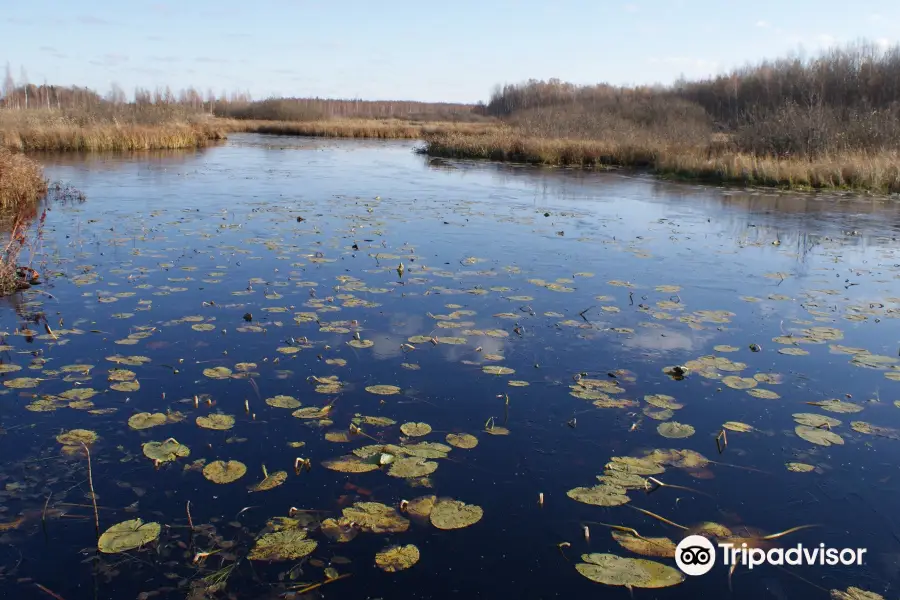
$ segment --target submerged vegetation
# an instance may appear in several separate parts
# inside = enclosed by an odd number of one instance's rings
[[[578,86],[554,80],[504,86],[493,93],[485,113],[503,120],[507,128],[471,138],[446,133],[428,136],[425,151],[432,156],[502,160],[548,165],[650,167],[659,174],[724,183],[823,189],[853,189],[887,193],[900,193],[900,88],[896,83],[900,69],[900,46],[884,50],[874,45],[858,44],[808,59],[788,58],[746,67],[705,81],[680,81],[670,87],[619,88],[606,85]]]

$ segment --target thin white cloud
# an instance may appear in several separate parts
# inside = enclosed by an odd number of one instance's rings
[[[758,20],[755,25],[760,28],[769,28],[771,25],[768,21],[762,20]]]
[[[623,6],[623,8],[626,12],[633,13],[638,12],[639,8],[637,4],[633,3],[628,3]]]

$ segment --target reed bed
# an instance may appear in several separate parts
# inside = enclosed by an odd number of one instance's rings
[[[218,119],[217,124],[229,131],[279,135],[339,138],[400,139],[420,139],[430,135],[456,135],[461,136],[482,135],[495,131],[498,126],[493,122],[423,122],[394,119],[353,119],[336,118],[307,121],[281,121]]]
[[[894,151],[837,153],[812,157],[789,157],[761,156],[730,150],[720,135],[712,136],[706,145],[684,145],[665,140],[654,139],[652,135],[636,136],[631,139],[566,139],[529,136],[508,129],[480,135],[438,134],[427,136],[422,153],[436,157],[464,159],[482,159],[554,166],[604,167],[609,166],[647,168],[662,176],[716,183],[797,189],[831,190],[840,189],[872,192],[885,194],[900,193],[900,153]]]

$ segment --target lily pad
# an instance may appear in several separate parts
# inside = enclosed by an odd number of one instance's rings
[[[814,444],[823,446],[840,445],[844,444],[843,438],[829,430],[820,428],[816,428],[798,424],[795,428],[795,433],[802,439]]]
[[[815,467],[811,465],[805,463],[795,462],[790,462],[786,464],[787,469],[792,472],[797,472],[804,473],[814,471]]]
[[[427,476],[434,472],[438,467],[438,463],[419,457],[406,457],[404,458],[396,458],[391,464],[388,475],[401,478],[414,478]]]
[[[483,516],[483,508],[473,505],[468,505],[460,501],[446,498],[439,498],[435,503],[430,515],[430,521],[437,529],[447,530],[464,528],[472,525],[480,521]]]
[[[677,585],[684,581],[684,577],[678,570],[663,564],[643,559],[637,559],[625,558],[610,554],[583,554],[581,558],[584,562],[576,564],[576,568],[581,575],[593,581],[607,585],[643,588],[662,588]]]
[[[352,347],[360,349],[364,349],[369,348],[375,345],[373,341],[369,340],[357,340],[355,339],[348,342],[348,344]]]
[[[478,444],[478,440],[475,436],[466,433],[456,434],[450,433],[452,434],[447,434],[446,439],[447,443],[455,447],[463,449],[470,449],[475,448]]]
[[[730,431],[746,433],[751,432],[755,429],[753,427],[747,424],[739,422],[730,421],[723,424],[723,428]]]
[[[132,380],[128,381],[125,381],[114,383],[110,385],[110,389],[117,391],[124,392],[132,392],[136,391],[140,389],[140,383],[136,380]]]
[[[354,522],[364,531],[372,533],[402,533],[409,528],[409,520],[402,516],[396,509],[377,502],[358,502],[351,506],[343,509],[343,516]]]
[[[368,386],[364,389],[368,392],[376,395],[380,395],[384,396],[400,394],[401,388],[391,385],[374,385],[372,386]]]
[[[749,377],[747,378],[736,376],[725,376],[721,381],[727,386],[733,389],[744,390],[754,388],[757,384],[757,380]]]
[[[232,370],[226,367],[220,367],[208,368],[203,370],[203,374],[207,377],[213,379],[225,379],[230,378],[232,374]]]
[[[201,416],[196,418],[196,424],[203,428],[215,430],[229,430],[235,425],[235,418],[234,416],[216,413],[208,416]]]
[[[626,489],[618,486],[606,484],[603,484],[592,487],[579,487],[569,490],[566,494],[571,498],[581,503],[599,506],[616,506],[628,503],[630,499],[626,494]]]
[[[133,371],[125,369],[120,369],[117,368],[109,370],[107,379],[110,381],[115,381],[119,382],[130,381],[136,378],[136,373]]]
[[[341,517],[338,519],[330,518],[323,520],[320,526],[321,532],[335,542],[344,543],[351,541],[357,536],[360,530],[352,520],[346,517]]]
[[[614,540],[626,549],[636,554],[653,557],[670,558],[675,558],[676,545],[671,539],[664,537],[637,537],[630,533],[613,530],[611,533]]]
[[[674,439],[687,438],[695,434],[695,428],[691,425],[679,423],[674,421],[667,421],[657,426],[658,433],[664,437]]]
[[[301,407],[301,402],[292,396],[284,395],[279,395],[266,399],[265,401],[267,405],[278,408],[291,409],[295,409]]]
[[[816,428],[827,427],[836,427],[843,423],[839,420],[828,416],[811,413],[796,413],[792,415],[794,419],[798,424]]]
[[[144,455],[153,460],[156,460],[162,463],[170,462],[190,455],[190,449],[172,438],[161,442],[150,442],[143,444],[142,448]]]
[[[202,472],[205,478],[217,484],[226,484],[231,483],[239,479],[245,475],[247,471],[247,466],[243,463],[235,460],[225,461],[218,460],[210,463],[205,466]]]
[[[136,430],[141,430],[165,424],[168,420],[166,415],[162,413],[154,413],[142,412],[131,416],[128,420],[129,427]]]
[[[424,519],[429,518],[432,511],[437,500],[437,497],[433,495],[427,495],[408,501],[406,508],[406,512],[412,516],[415,517]]]
[[[98,549],[104,553],[120,553],[139,548],[154,541],[159,537],[161,530],[160,524],[155,522],[145,523],[140,519],[134,519],[113,525],[102,534],[98,541]]]
[[[322,461],[321,465],[326,468],[333,471],[348,473],[360,473],[374,471],[379,469],[379,465],[375,463],[364,461],[358,457],[353,455],[348,455]]]
[[[810,405],[817,406],[826,411],[841,414],[847,414],[856,413],[862,411],[863,407],[857,404],[836,399],[829,399],[829,400],[814,402],[809,402]]]
[[[98,439],[98,435],[93,431],[82,429],[73,429],[58,435],[56,439],[61,444],[66,445],[79,446],[83,443],[88,446],[92,445]]]
[[[515,370],[511,368],[497,365],[488,365],[481,368],[484,373],[495,375],[509,375],[515,373]]]
[[[385,572],[395,572],[407,569],[411,567],[419,561],[420,555],[419,549],[415,545],[410,544],[403,546],[391,546],[377,553],[375,557],[375,564]]]
[[[674,397],[663,394],[655,394],[653,395],[647,395],[643,398],[647,403],[660,409],[677,410],[683,408],[684,405],[676,402]]]
[[[252,492],[258,492],[271,490],[283,484],[287,478],[287,471],[279,471],[271,474],[266,473],[266,474],[263,480],[248,489]]]
[[[41,380],[36,378],[21,377],[3,381],[4,386],[15,389],[24,389],[37,387]]]
[[[298,529],[290,529],[264,535],[257,540],[253,548],[248,555],[249,560],[281,561],[294,560],[307,556],[312,553],[318,545],[316,541],[308,539],[306,531]]]
[[[433,430],[429,424],[422,422],[409,422],[403,424],[400,428],[403,434],[412,437],[421,437],[429,434]]]

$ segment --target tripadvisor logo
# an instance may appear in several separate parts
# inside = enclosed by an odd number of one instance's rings
[[[738,546],[732,543],[717,543],[718,547],[721,551],[723,565],[742,565],[750,569],[764,564],[777,565],[825,565],[829,566],[844,565],[863,565],[863,555],[868,551],[864,548],[830,548],[821,543],[816,547],[805,547],[801,544],[788,548],[774,548],[767,551],[760,548],[749,547],[745,542]],[[676,547],[675,558],[678,568],[687,575],[696,576],[705,574],[711,570],[716,562],[716,547],[707,537],[692,535],[683,539]]]

